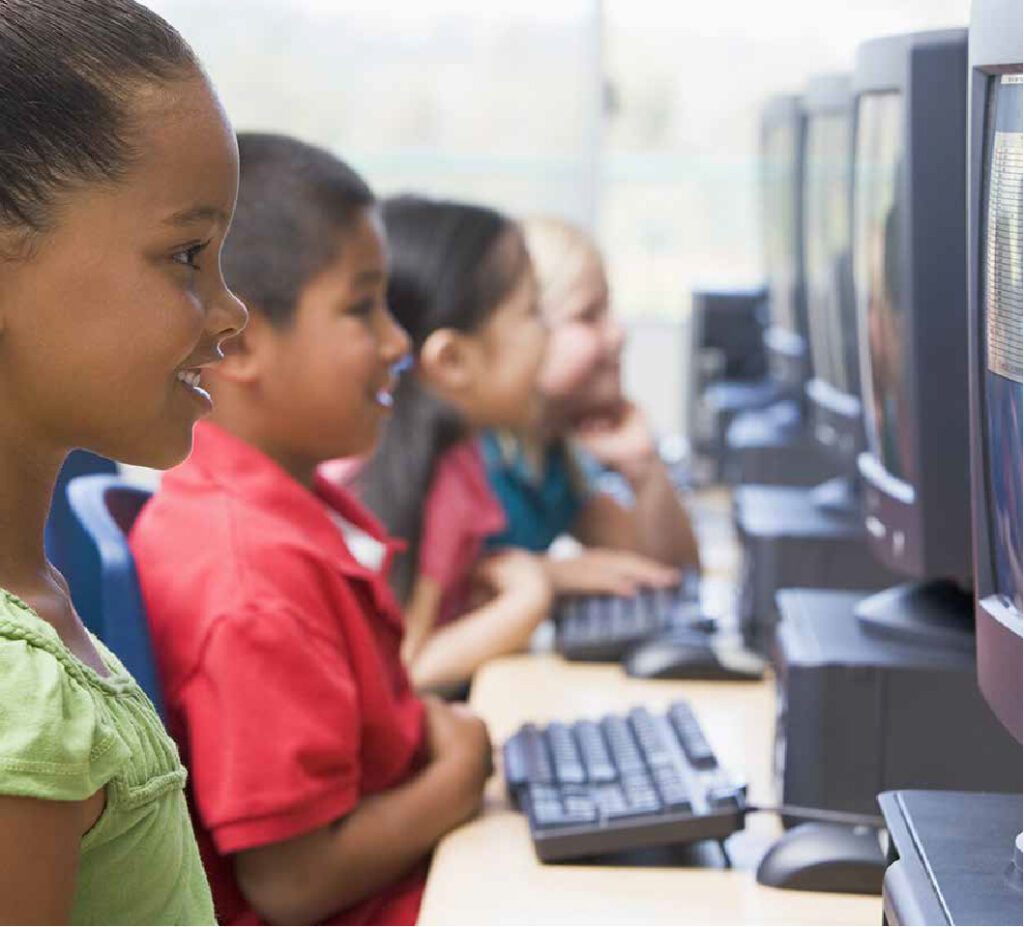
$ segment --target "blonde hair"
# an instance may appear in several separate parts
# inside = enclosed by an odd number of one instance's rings
[[[538,285],[541,313],[550,321],[554,312],[565,300],[588,267],[594,262],[603,269],[603,262],[597,246],[583,230],[563,220],[551,217],[534,216],[523,220],[520,225],[534,269]]]

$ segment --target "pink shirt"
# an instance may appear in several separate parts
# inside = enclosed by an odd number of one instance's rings
[[[443,591],[438,625],[450,622],[466,611],[469,598],[471,574],[482,555],[486,538],[505,529],[506,521],[502,507],[490,488],[477,439],[472,438],[449,449],[439,461],[425,503],[419,550],[419,571],[437,582]]]

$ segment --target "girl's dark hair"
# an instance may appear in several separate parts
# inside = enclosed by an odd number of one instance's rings
[[[239,192],[233,222],[222,252],[222,268],[227,285],[252,309],[263,313],[274,326],[285,329],[291,322],[303,288],[339,257],[340,233],[349,227],[360,211],[373,205],[376,199],[366,182],[352,169],[329,152],[284,135],[245,132],[238,135],[240,170]]]
[[[57,197],[79,183],[116,181],[139,155],[132,141],[132,93],[143,85],[182,79],[200,70],[196,57],[180,35],[159,16],[132,0],[0,0],[0,230],[35,233],[52,227]]]
[[[445,327],[469,333],[478,329],[514,289],[528,263],[526,248],[514,222],[489,208],[404,195],[384,201],[383,214],[391,260],[387,296],[391,313],[408,334],[417,354],[431,333]],[[402,602],[410,596],[417,569],[423,506],[440,456],[468,434],[456,410],[431,393],[412,372],[402,377],[396,392],[393,412],[371,461],[358,480],[363,498],[382,520],[391,535],[405,540],[409,548],[397,558],[391,576],[392,585]]]

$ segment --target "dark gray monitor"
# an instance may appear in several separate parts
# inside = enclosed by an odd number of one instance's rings
[[[762,184],[762,206],[765,254],[769,293],[770,325],[764,337],[770,373],[773,378],[797,391],[803,391],[807,365],[807,322],[805,302],[802,221],[803,164],[805,136],[805,116],[801,98],[791,95],[781,95],[769,99],[762,112],[761,136]]]
[[[810,79],[803,98],[807,119],[804,173],[803,220],[806,296],[812,375],[807,387],[812,428],[815,438],[846,475],[856,472],[856,457],[863,449],[864,439],[860,390],[857,330],[851,258],[852,240],[853,91],[849,74],[825,74]]]
[[[1022,738],[1022,524],[1024,509],[1022,497],[1022,246],[1022,110],[1024,83],[1022,72],[1022,16],[1020,0],[973,0],[969,42],[968,227],[968,274],[971,424],[971,488],[973,523],[977,664],[980,689],[998,718],[1019,742]]]
[[[853,84],[856,100],[854,138],[853,263],[860,346],[860,370],[867,448],[857,460],[864,487],[865,521],[873,551],[889,567],[914,579],[946,579],[969,589],[971,578],[969,479],[966,322],[965,178],[967,30],[957,29],[887,37],[865,43],[858,49]]]

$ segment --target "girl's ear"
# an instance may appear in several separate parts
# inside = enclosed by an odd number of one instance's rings
[[[418,367],[421,375],[435,389],[443,395],[449,395],[462,393],[473,385],[473,346],[469,336],[450,328],[436,329],[429,335],[420,350]]]

